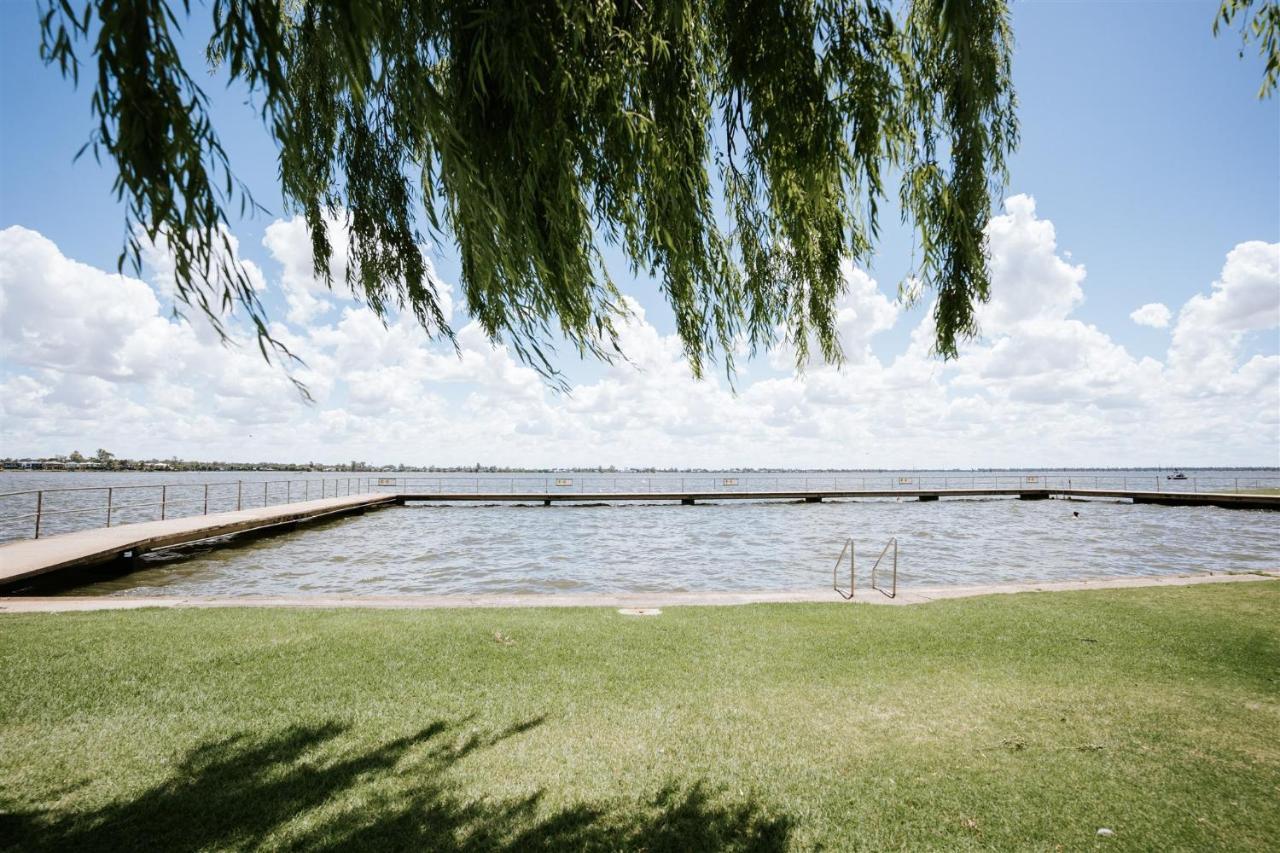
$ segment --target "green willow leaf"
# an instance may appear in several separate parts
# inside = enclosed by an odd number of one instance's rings
[[[250,92],[277,147],[283,198],[309,227],[317,276],[334,283],[329,221],[344,216],[349,236],[343,284],[380,314],[407,309],[433,335],[453,338],[421,248],[428,238],[456,248],[464,308],[483,328],[548,377],[559,377],[550,341],[560,336],[585,356],[617,358],[616,324],[627,308],[601,257],[604,244],[618,246],[635,274],[655,276],[673,310],[675,325],[694,375],[721,360],[732,378],[734,352],[746,341],[754,351],[786,339],[803,368],[813,347],[828,362],[841,360],[835,306],[842,293],[841,261],[870,262],[889,180],[898,179],[902,214],[920,234],[921,262],[913,279],[936,290],[937,351],[947,358],[977,329],[973,306],[990,295],[983,232],[1017,137],[1010,69],[1011,41],[1005,0],[922,0],[901,4],[823,0],[441,0],[210,0],[213,34],[205,55]],[[97,71],[91,105],[99,123],[90,147],[114,160],[131,236],[121,263],[139,264],[142,239],[166,238],[174,254],[178,296],[207,315],[221,334],[228,307],[249,314],[265,353],[283,353],[245,272],[222,248],[229,205],[256,206],[236,180],[209,116],[207,99],[183,64],[175,42],[178,26],[193,13],[187,0],[44,0],[42,55],[65,76],[78,76],[77,42],[90,44]]]
[[[1256,42],[1258,51],[1264,62],[1263,81],[1258,91],[1258,99],[1269,98],[1280,85],[1280,3],[1275,0],[1223,0],[1213,23],[1213,31],[1216,36],[1222,27],[1230,27],[1240,18],[1241,47],[1239,56],[1244,57],[1244,51],[1250,42]]]

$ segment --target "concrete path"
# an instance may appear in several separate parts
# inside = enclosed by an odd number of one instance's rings
[[[38,539],[22,540],[0,545],[0,584],[10,583],[56,570],[110,561],[123,557],[132,557],[147,551],[255,530],[310,521],[392,503],[396,500],[392,494],[372,493],[329,498],[235,511],[92,529]]]
[[[673,592],[606,594],[552,594],[397,596],[348,596],[314,595],[223,597],[174,596],[133,597],[115,596],[0,597],[0,613],[33,613],[133,609],[153,607],[209,608],[236,607],[422,609],[457,608],[568,607],[650,608],[680,606],[715,606],[763,603],[842,603],[842,599],[830,588],[790,591],[729,592]],[[1255,582],[1280,579],[1280,570],[1252,574],[1132,577],[1064,582],[1028,583],[901,589],[894,600],[872,590],[859,589],[854,600],[858,603],[893,605],[918,604],[938,600],[998,594],[1147,587],[1176,587],[1202,584]]]

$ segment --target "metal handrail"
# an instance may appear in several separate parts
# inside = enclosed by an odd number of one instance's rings
[[[330,497],[330,482],[333,497],[369,491],[369,478],[361,477],[289,479],[257,481],[219,481],[199,483],[142,483],[108,486],[64,487],[1,493],[0,498],[30,497],[34,502],[34,512],[29,511],[0,516],[0,528],[34,519],[33,538],[41,538],[42,522],[46,517],[105,514],[105,527],[111,527],[113,515],[159,507],[159,520],[164,520],[171,508],[199,506],[200,510],[189,515],[209,514],[211,496],[215,503],[214,511],[219,511],[217,503],[228,504],[232,499],[230,492],[233,486],[235,511],[250,506],[270,506],[274,497],[287,501],[312,498],[312,484],[319,483],[320,498]],[[105,504],[83,507],[45,507],[45,496],[73,492],[103,492]],[[115,494],[121,490],[160,490],[160,500],[115,503]],[[244,489],[247,484],[255,493],[258,486],[262,486],[260,503]],[[302,485],[301,494],[295,497],[292,490],[295,484]],[[286,495],[279,496],[280,486],[285,486]],[[178,493],[171,497],[170,491]]]
[[[401,492],[415,490],[440,494],[508,490],[515,495],[518,486],[546,494],[654,493],[661,491],[750,494],[760,492],[868,491],[881,492],[948,490],[960,488],[1049,489],[1117,488],[1198,493],[1205,490],[1240,491],[1280,486],[1280,477],[1187,477],[1171,489],[1162,472],[1148,477],[1027,473],[1014,475],[932,476],[913,472],[875,477],[736,474],[729,472],[683,476],[662,474],[613,476],[574,470],[557,476],[411,477],[373,473],[360,476],[188,483],[133,483],[125,485],[66,487],[0,493],[0,501],[30,499],[35,506],[18,504],[12,514],[0,515],[0,527],[11,531],[35,518],[34,537],[40,538],[43,517],[104,514],[106,527],[119,515],[137,515],[141,509],[158,506],[160,519],[167,518],[169,509],[202,504],[201,512],[208,514],[212,498],[215,512],[231,506],[230,489],[235,486],[234,509],[312,498],[313,485],[318,482],[321,497],[328,497],[331,482],[334,495],[364,493],[386,487]],[[57,494],[65,492],[105,492],[105,504],[86,507],[58,507]],[[115,503],[116,492],[143,489],[160,490],[158,502]],[[46,497],[55,498],[54,506],[46,507]],[[301,485],[300,494],[293,495],[294,485]],[[199,489],[203,495],[186,497]]]
[[[890,598],[896,598],[897,586],[898,551],[898,537],[891,537],[884,547],[870,570],[870,588]],[[833,589],[845,600],[853,600],[856,592],[856,542],[850,537],[846,539],[832,570]],[[877,584],[877,569],[892,546],[893,566],[891,587],[888,592]],[[849,586],[847,595],[839,586],[839,570],[847,553],[849,557]]]
[[[135,483],[107,486],[46,488],[0,493],[0,498],[28,495],[68,492],[100,491],[132,489],[192,489],[230,487],[241,485],[266,486],[317,482],[326,483],[345,483],[349,481],[363,486],[370,478],[361,477],[338,478],[308,478],[265,480],[228,480],[193,483]]]
[[[370,486],[425,493],[517,493],[517,489],[543,494],[562,493],[597,494],[603,493],[640,494],[668,491],[747,494],[772,491],[797,491],[801,492],[850,491],[905,492],[963,489],[1039,489],[1084,488],[1166,492],[1247,491],[1251,489],[1280,487],[1280,477],[1189,477],[1172,485],[1163,475],[1129,476],[1043,474],[948,476],[911,475],[872,477],[835,476],[815,477],[802,475],[774,476],[743,474],[728,477],[708,475],[692,476],[664,475],[642,476],[618,476],[576,471],[548,477],[491,475],[486,477],[371,475],[363,479]]]
[[[886,545],[872,567],[870,575],[870,585],[872,589],[880,592],[890,599],[896,598],[898,558],[898,537],[892,537]],[[876,580],[876,574],[878,566],[888,551],[891,545],[893,549],[893,561],[892,584],[891,592],[887,592],[878,586]]]
[[[845,539],[844,545],[833,567],[833,589],[845,600],[853,599],[855,592],[855,578],[856,546],[852,537]],[[849,591],[847,595],[839,587],[837,574],[846,552],[849,553]]]

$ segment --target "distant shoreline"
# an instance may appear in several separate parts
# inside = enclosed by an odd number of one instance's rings
[[[308,468],[304,467],[176,467],[156,468],[140,467],[102,468],[96,467],[0,468],[2,474],[102,474],[131,473],[136,474],[215,473],[339,474],[348,476],[390,474],[467,475],[503,474],[557,474],[566,473],[587,475],[672,474],[755,474],[765,475],[788,474],[885,474],[908,473],[936,474],[1019,473],[1168,472],[1233,471],[1280,472],[1280,466],[1236,466],[1184,465],[1183,466],[1079,467],[923,468],[625,468],[574,467],[558,468],[460,468],[372,468],[352,470],[327,467]]]

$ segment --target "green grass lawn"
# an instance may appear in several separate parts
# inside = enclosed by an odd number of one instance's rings
[[[627,617],[597,609],[408,611],[164,610],[0,617],[0,845],[22,850],[320,848],[437,850],[642,849],[649,850],[912,849],[1272,849],[1280,835],[1280,582],[1003,596],[894,608],[832,604],[670,609],[658,617]]]

